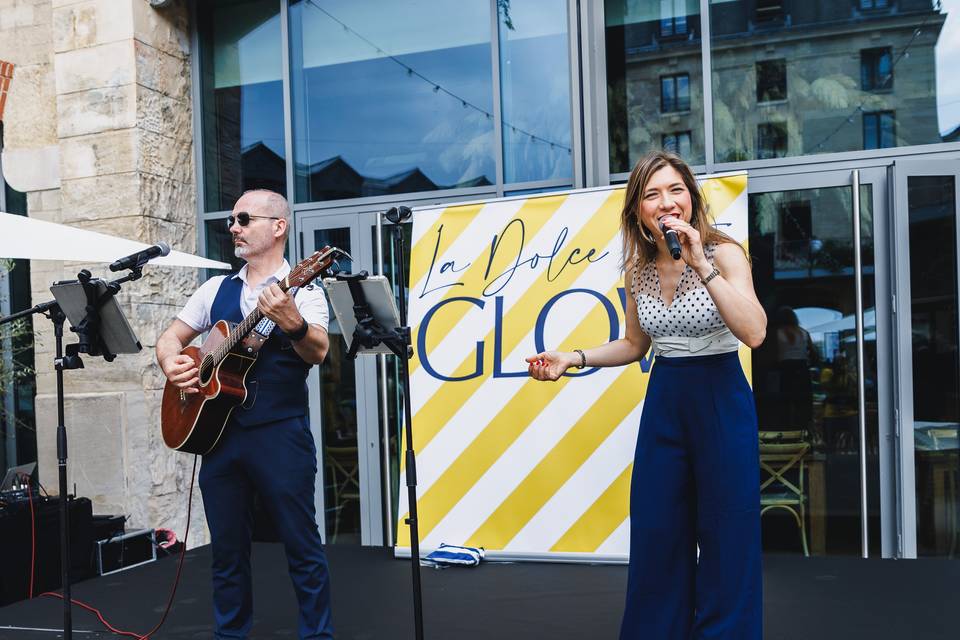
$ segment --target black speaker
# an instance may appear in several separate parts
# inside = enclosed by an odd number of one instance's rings
[[[14,502],[8,502],[0,512],[0,545],[4,568],[0,575],[0,606],[21,600],[29,597],[32,548],[31,535],[31,506],[29,500],[18,500]],[[57,589],[61,586],[59,498],[33,498],[36,549],[35,553],[34,596],[46,591]],[[68,500],[68,510],[70,521],[71,562],[70,577],[72,583],[91,577],[94,573],[93,568],[92,506],[89,499],[80,497]]]

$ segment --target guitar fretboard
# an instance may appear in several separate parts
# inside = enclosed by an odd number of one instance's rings
[[[263,318],[263,314],[259,308],[255,308],[251,313],[247,315],[244,319],[231,330],[225,339],[212,354],[213,358],[212,366],[217,366]],[[286,279],[277,283],[282,291],[285,292],[289,289],[289,285]]]
[[[264,317],[259,308],[255,309],[230,331],[222,343],[211,353],[209,358],[204,358],[204,362],[201,366],[201,379],[206,379],[206,375],[221,363]],[[299,287],[304,285],[318,275],[332,262],[335,255],[342,252],[335,248],[328,247],[315,254],[300,264],[285,278],[277,283],[282,292],[286,293],[291,288],[291,280],[295,281]]]

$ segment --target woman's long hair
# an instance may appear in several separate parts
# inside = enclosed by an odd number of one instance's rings
[[[712,223],[708,205],[690,167],[677,155],[664,151],[653,151],[640,158],[632,171],[627,185],[621,217],[621,229],[623,245],[621,269],[625,272],[635,267],[639,269],[655,259],[657,251],[656,242],[651,240],[650,232],[642,227],[639,216],[640,201],[647,184],[654,173],[669,166],[678,172],[690,194],[692,208],[690,224],[699,232],[703,245],[728,242],[739,245],[734,239],[715,228]]]

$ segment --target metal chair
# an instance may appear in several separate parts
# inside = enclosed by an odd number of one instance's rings
[[[332,538],[336,539],[338,535],[343,507],[347,501],[354,501],[359,502],[360,496],[358,451],[356,446],[326,446],[324,458],[329,480],[333,490],[334,506],[336,510]]]
[[[791,513],[795,519],[800,533],[804,556],[810,556],[805,527],[807,498],[804,481],[806,466],[806,456],[811,447],[807,439],[807,432],[803,430],[793,431],[759,431],[759,452],[761,476],[760,494],[761,510],[761,518],[767,512],[774,509],[782,509]]]

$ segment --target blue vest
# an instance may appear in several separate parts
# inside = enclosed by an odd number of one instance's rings
[[[308,393],[306,382],[308,372],[312,365],[307,363],[296,353],[291,342],[278,327],[274,327],[268,339],[263,343],[256,361],[246,376],[247,399],[243,404],[234,408],[228,423],[243,426],[251,426],[299,416],[306,416],[308,411]],[[212,323],[222,320],[239,324],[244,318],[240,305],[243,282],[239,277],[227,276],[221,284],[212,305],[210,315]]]

